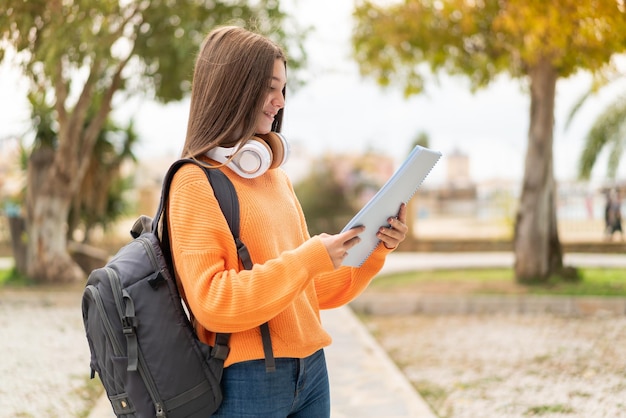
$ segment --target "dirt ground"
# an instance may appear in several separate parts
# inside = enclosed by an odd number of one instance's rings
[[[387,316],[360,316],[369,330],[440,418],[523,418],[531,416],[583,418],[626,418],[626,317],[602,311],[593,315],[581,317],[568,317],[550,314],[515,314],[503,313],[459,315],[455,314],[430,315],[422,314]],[[527,294],[527,289],[511,280],[500,282],[418,282],[395,289],[378,289],[370,287],[366,292],[370,301],[379,291],[390,295],[401,291],[403,297],[413,292],[425,298],[429,295],[453,295],[458,298],[466,294]]]
[[[0,417],[42,417],[53,418],[85,416],[102,389],[96,379],[90,381],[90,355],[81,318],[81,301],[83,285],[9,289],[5,287],[0,289],[0,381]]]
[[[546,315],[503,315],[455,315],[433,316],[421,315],[386,317],[367,317],[363,319],[375,337],[438,415],[447,418],[471,417],[508,418],[533,416],[594,418],[626,416],[626,326],[626,318],[611,316],[568,318]]]

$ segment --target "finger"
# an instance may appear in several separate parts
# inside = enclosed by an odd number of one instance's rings
[[[403,241],[406,235],[406,231],[408,228],[403,224],[396,220],[395,225],[397,227],[381,227],[377,232],[377,238],[383,242],[387,248],[391,249],[397,247],[399,243]]]
[[[356,237],[360,234],[365,230],[365,226],[359,226],[352,228],[342,233],[338,234],[338,236],[344,244]]]
[[[405,203],[401,203],[397,216],[393,217],[389,217],[387,220],[388,223],[390,228],[394,228],[402,229],[402,225],[404,225],[406,221],[407,208]]]
[[[397,218],[400,222],[404,223],[406,222],[407,212],[407,204],[403,202],[400,206]]]
[[[389,225],[390,226],[385,229],[391,231],[396,230],[401,232],[402,233],[406,233],[408,230],[408,226],[401,220],[397,218],[389,218],[388,221]],[[380,232],[383,232],[383,229],[381,228]]]
[[[405,234],[402,232],[392,227],[388,228],[389,227],[381,227],[377,233],[377,237],[382,240],[388,239],[393,240],[398,240]]]
[[[394,220],[397,220],[401,222],[401,223],[405,223],[406,219],[407,212],[407,208],[405,203],[401,203],[397,214],[395,217],[391,217],[387,220],[390,225]]]
[[[391,249],[392,249],[396,248],[399,244],[401,240],[400,239],[396,239],[390,236],[384,234],[378,233],[378,237],[383,244],[384,244],[386,248]]]
[[[346,250],[348,250],[358,244],[361,240],[362,239],[358,236],[356,236],[344,242],[343,248]],[[348,254],[346,253],[344,256],[345,256]]]

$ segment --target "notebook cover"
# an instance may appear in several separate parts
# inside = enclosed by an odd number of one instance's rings
[[[417,145],[402,164],[382,187],[345,226],[342,231],[346,231],[356,226],[365,225],[367,229],[360,235],[361,241],[348,251],[348,255],[343,260],[342,265],[348,266],[359,267],[375,249],[379,242],[376,233],[381,226],[388,225],[387,218],[397,216],[401,203],[407,203],[415,193],[442,155],[439,151],[436,151]]]

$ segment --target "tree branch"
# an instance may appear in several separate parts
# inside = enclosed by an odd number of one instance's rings
[[[101,60],[94,56],[94,60],[90,68],[89,75],[84,85],[78,100],[71,114],[71,119],[69,122],[69,135],[73,138],[78,138],[81,136],[83,128],[89,109],[90,104],[92,100],[94,89],[99,77]]]
[[[94,129],[99,125],[96,121],[101,113],[106,109],[104,118],[95,135],[94,142],[110,110],[110,106],[101,106],[96,116],[92,121],[89,127],[85,129],[84,125],[94,93],[94,88],[101,73],[100,65],[103,61],[96,56],[90,68],[89,76],[73,111],[69,134],[83,137],[83,147],[76,147],[77,156],[85,155],[84,149],[91,151],[92,147],[90,135],[84,130]],[[105,36],[101,37],[101,43],[108,39],[108,54],[107,58],[112,58],[111,53],[111,48],[114,43],[123,36],[125,26],[136,16],[139,10],[139,6],[135,5],[127,17],[123,19],[117,30]],[[128,57],[121,64],[119,71],[126,65],[128,59],[132,54],[132,50]],[[113,77],[120,76],[117,72]],[[119,88],[119,80],[116,88]],[[106,102],[106,98],[102,101]],[[88,142],[85,145],[84,141]]]
[[[134,51],[131,51],[127,58],[119,63],[117,68],[112,78],[112,80],[103,97],[101,105],[85,130],[83,136],[82,146],[78,156],[80,163],[78,168],[80,176],[86,171],[89,165],[90,155],[92,151],[99,133],[102,129],[111,110],[112,99],[116,91],[118,91],[122,83],[122,72],[132,57]]]
[[[61,59],[56,64],[55,89],[56,100],[55,105],[55,110],[57,111],[59,127],[59,136],[62,138],[67,136],[69,131],[67,113],[65,105],[68,95],[68,88],[67,84],[63,78],[63,64]]]

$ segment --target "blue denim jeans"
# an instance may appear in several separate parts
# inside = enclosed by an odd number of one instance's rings
[[[319,351],[304,359],[284,358],[276,358],[276,371],[267,373],[264,360],[256,360],[233,364],[225,369],[222,380],[222,384],[224,399],[220,407],[213,417],[306,418],[324,418],[330,416],[330,400],[329,385],[326,362],[323,350]]]

